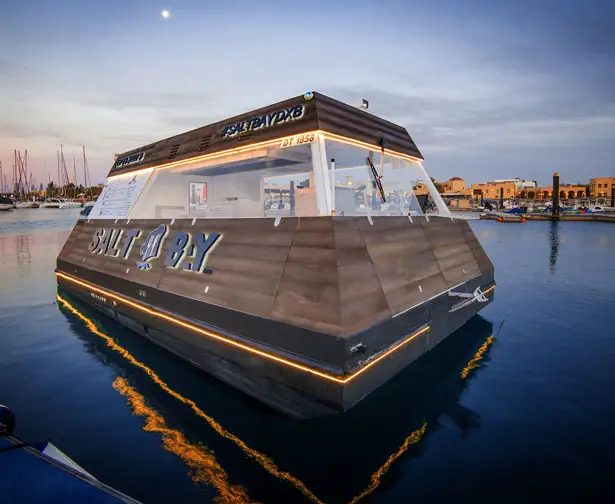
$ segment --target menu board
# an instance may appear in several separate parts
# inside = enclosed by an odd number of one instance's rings
[[[190,210],[207,210],[207,182],[190,182],[189,187],[189,204]]]
[[[138,173],[122,175],[108,179],[92,210],[88,216],[89,219],[107,219],[126,218],[129,212],[148,179],[152,170],[141,170]]]

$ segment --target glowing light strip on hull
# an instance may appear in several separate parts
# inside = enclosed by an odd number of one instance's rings
[[[120,302],[138,310],[165,320],[213,339],[259,356],[330,381],[342,384],[346,384],[382,360],[430,329],[429,324],[409,335],[403,340],[366,364],[358,370],[344,378],[337,377],[275,355],[262,351],[200,327],[161,312],[153,310],[133,301],[100,288],[86,282],[60,272],[56,272],[57,276],[71,282]]]
[[[109,180],[129,174],[133,175],[142,171],[154,169],[158,170],[181,166],[198,161],[205,161],[230,156],[234,154],[244,153],[263,148],[276,146],[283,140],[290,136],[282,136],[274,139],[232,148],[212,153],[195,156],[186,159],[173,162],[156,165],[127,172],[115,175],[109,175]],[[381,147],[377,145],[320,130],[313,130],[300,133],[302,135],[315,134],[329,140],[361,148],[365,150],[377,152],[383,151]],[[413,162],[420,162],[422,159],[385,148],[384,151],[388,155]]]

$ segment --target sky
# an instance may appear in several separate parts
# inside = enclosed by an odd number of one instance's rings
[[[57,178],[56,152],[62,144],[69,172],[75,155],[81,184],[81,146],[85,144],[92,181],[101,183],[112,166],[114,154],[312,90],[352,104],[362,97],[370,101],[369,111],[406,127],[425,157],[425,169],[439,181],[458,175],[469,182],[518,177],[549,184],[554,170],[559,172],[563,183],[585,182],[592,176],[615,176],[615,0],[313,0],[309,2],[268,1],[146,0],[20,0],[3,4],[0,20],[0,158],[5,174],[12,174],[12,150],[28,151],[29,167],[38,181]],[[161,17],[163,8],[171,11],[168,20]]]

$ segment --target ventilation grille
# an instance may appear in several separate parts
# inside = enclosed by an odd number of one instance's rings
[[[209,147],[211,136],[211,135],[203,137],[202,137],[198,148],[199,152],[201,152],[207,150]]]
[[[171,147],[168,159],[172,159],[176,157],[180,144],[176,144]]]

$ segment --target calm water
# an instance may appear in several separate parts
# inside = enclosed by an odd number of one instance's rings
[[[78,214],[78,210],[37,209],[0,213],[0,401],[15,410],[18,436],[28,440],[52,440],[99,479],[145,502],[457,502],[577,499],[604,502],[615,497],[615,300],[615,226],[598,223],[559,223],[531,222],[521,225],[479,220],[471,224],[496,267],[496,301],[431,353],[413,365],[346,415],[303,422],[286,419],[214,380],[55,289],[54,261]]]

